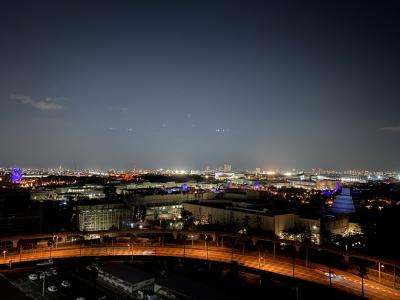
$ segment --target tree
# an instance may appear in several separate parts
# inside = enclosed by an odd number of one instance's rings
[[[185,228],[189,228],[193,226],[194,224],[194,222],[193,213],[187,210],[182,210],[181,215],[184,225]]]

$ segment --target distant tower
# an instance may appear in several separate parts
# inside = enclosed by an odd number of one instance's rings
[[[224,173],[228,173],[231,172],[231,165],[229,164],[224,164],[224,170],[223,168]]]
[[[352,197],[350,193],[350,188],[342,188],[342,192],[341,195],[337,195],[330,210],[334,213],[337,214],[344,214],[353,213],[355,212],[355,208]]]
[[[255,175],[259,175],[261,172],[261,168],[256,168],[255,171]]]
[[[12,183],[17,184],[21,181],[22,177],[22,170],[18,168],[14,167],[12,170],[12,174],[11,181]]]

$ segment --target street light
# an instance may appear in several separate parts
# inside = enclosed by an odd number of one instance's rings
[[[186,252],[185,254],[186,250],[186,237],[184,236],[182,240],[183,240],[183,249],[184,253],[183,251],[183,255],[185,258]]]
[[[208,248],[207,237],[208,237],[206,233],[205,238],[205,246],[206,252],[207,262],[208,260]]]
[[[3,253],[3,258],[5,261],[6,257],[6,252],[7,252],[4,248]]]
[[[128,242],[128,247],[130,247],[131,253],[131,260],[133,263],[133,244],[129,243]]]
[[[378,271],[379,283],[381,280],[381,269],[385,268],[384,267],[384,265],[379,262],[378,263]]]
[[[43,271],[43,279],[42,292],[42,296],[44,296],[45,286],[45,281],[46,275]]]
[[[262,259],[264,264],[264,258],[265,257],[261,256],[261,249],[259,249],[259,264],[258,268],[261,269],[261,261]]]

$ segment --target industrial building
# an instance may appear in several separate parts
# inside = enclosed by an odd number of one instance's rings
[[[84,205],[78,205],[77,210],[79,230],[82,231],[96,231],[101,230],[120,229],[129,228],[133,222],[133,210],[124,204],[88,204]]]

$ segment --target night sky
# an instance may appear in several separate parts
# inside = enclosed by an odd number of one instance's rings
[[[335,168],[400,169],[400,10],[395,1],[190,1],[12,1],[0,1],[0,166],[95,168],[202,168],[230,163],[233,168]]]

